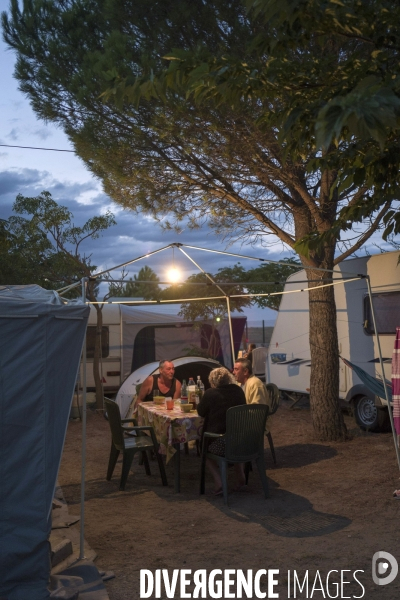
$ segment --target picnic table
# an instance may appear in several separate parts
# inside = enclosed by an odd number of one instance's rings
[[[181,410],[180,405],[176,402],[173,410],[168,410],[165,405],[159,405],[152,402],[143,402],[138,405],[138,421],[139,425],[148,425],[153,426],[157,439],[160,445],[159,452],[166,456],[166,464],[173,458],[174,460],[175,482],[175,492],[180,492],[180,447],[182,443],[186,443],[193,440],[200,440],[202,432],[204,420],[198,414],[196,410],[186,413]]]

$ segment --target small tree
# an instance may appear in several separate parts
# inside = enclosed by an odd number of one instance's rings
[[[210,279],[203,273],[198,273],[190,276],[184,283],[173,285],[162,292],[163,299],[210,298],[206,300],[200,300],[193,302],[182,302],[179,314],[189,321],[193,321],[195,327],[199,328],[205,348],[192,347],[192,350],[199,354],[214,358],[218,357],[219,345],[216,324],[221,320],[227,318],[227,303],[225,299],[211,299],[216,296],[239,294],[246,294],[246,288],[244,283],[246,279],[246,272],[242,266],[236,265],[232,268],[221,268],[216,275],[211,275],[212,279],[220,286],[213,285]],[[231,310],[243,312],[243,308],[252,304],[252,300],[248,298],[231,298],[230,303]],[[205,320],[210,327],[208,331],[202,325]]]
[[[97,297],[99,280],[90,278],[96,268],[91,262],[91,255],[81,254],[81,245],[85,240],[98,238],[102,232],[117,223],[109,211],[103,216],[92,217],[81,227],[74,226],[73,215],[66,207],[58,205],[47,191],[43,191],[38,197],[26,197],[18,195],[12,209],[18,216],[13,215],[1,226],[0,251],[8,265],[7,270],[0,269],[1,282],[17,284],[36,283],[46,288],[60,288],[75,282],[84,277],[88,278],[87,291],[87,299],[92,302],[97,302]],[[94,304],[97,315],[96,336],[93,369],[96,391],[96,403],[99,408],[103,406],[103,390],[100,371],[102,319],[102,306]],[[18,257],[14,273],[11,261]],[[76,289],[69,294],[77,296],[82,290]],[[28,219],[18,215],[29,215]],[[5,281],[5,277],[12,279]]]
[[[140,269],[138,275],[134,275],[133,279],[131,278],[119,287],[115,283],[111,283],[109,287],[109,296],[143,298],[145,300],[159,300],[161,289],[158,284],[159,278],[153,270],[148,266],[146,265]]]
[[[283,259],[279,264],[275,263],[264,263],[260,266],[246,271],[247,288],[248,292],[254,294],[258,293],[262,294],[270,292],[271,293],[282,292],[284,288],[284,283],[288,277],[301,268],[300,263],[293,259]],[[273,310],[279,310],[281,295],[275,295],[271,296],[255,296],[252,301],[260,307],[267,307]],[[270,285],[265,285],[267,283]]]

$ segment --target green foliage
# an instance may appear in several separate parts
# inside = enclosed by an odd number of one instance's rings
[[[96,268],[91,262],[90,257],[81,253],[81,245],[85,240],[98,238],[105,229],[115,224],[114,216],[109,212],[102,216],[91,217],[81,228],[74,225],[72,213],[65,207],[57,204],[52,198],[49,192],[43,191],[38,197],[26,197],[18,195],[12,209],[16,213],[0,226],[0,283],[9,284],[29,284],[36,283],[46,288],[58,289],[76,282],[84,277],[88,279],[86,290],[87,299],[93,302],[97,300],[99,278],[89,279]],[[102,321],[102,307],[95,304],[97,319],[97,331],[93,363],[93,372],[96,389],[96,401],[99,408],[103,407],[103,391],[100,367]],[[81,296],[82,290],[80,286],[63,293],[66,297]]]
[[[224,47],[218,54],[209,50],[205,44],[188,49],[176,48],[164,56],[170,65],[155,78],[153,73],[150,80],[146,72],[137,75],[133,85],[115,75],[112,86],[104,93],[107,99],[118,89],[120,96],[138,105],[142,99],[157,98],[167,102],[169,88],[175,93],[183,93],[198,106],[209,103],[219,106],[228,104],[239,110],[255,100],[261,108],[257,115],[257,123],[262,127],[275,127],[286,158],[309,158],[305,169],[310,173],[331,169],[336,172],[331,194],[338,190],[341,194],[357,189],[358,193],[343,206],[338,206],[337,219],[330,224],[331,232],[319,227],[294,242],[293,247],[306,258],[311,258],[318,249],[328,242],[336,244],[342,229],[349,230],[354,223],[363,223],[366,218],[382,218],[390,202],[398,200],[400,99],[400,74],[398,60],[400,45],[400,5],[394,0],[372,0],[367,3],[356,0],[304,0],[298,1],[248,0],[249,18],[254,26],[246,41],[245,60],[231,48]],[[386,223],[384,238],[400,228],[400,216],[395,209]]]
[[[301,268],[301,264],[297,261],[292,259],[283,259],[284,264],[265,263],[258,267],[247,271],[247,289],[249,293],[257,294],[258,293],[274,293],[283,291],[286,279]],[[275,310],[279,310],[281,295],[268,296],[270,297],[260,296],[254,298],[254,302],[260,307],[267,307]],[[266,282],[270,282],[272,285],[265,285]],[[264,283],[256,285],[257,281]]]
[[[369,76],[343,97],[335,97],[331,100],[320,110],[316,124],[316,142],[318,147],[328,147],[335,140],[339,140],[346,127],[350,135],[362,140],[374,139],[379,143],[381,150],[384,150],[388,135],[388,128],[397,128],[397,121],[400,114],[400,100],[392,89],[382,86],[381,82],[374,76]]]
[[[219,299],[211,300],[211,298],[225,294],[229,296],[231,309],[240,312],[254,304],[259,306],[278,310],[281,296],[260,296],[235,298],[234,295],[255,294],[264,294],[282,291],[287,277],[295,272],[301,267],[300,263],[292,259],[283,259],[284,264],[270,263],[264,263],[260,266],[246,271],[240,263],[232,267],[221,268],[215,275],[208,274],[220,287],[213,285],[209,278],[202,273],[192,275],[183,284],[175,284],[164,290],[161,295],[162,299],[168,299],[175,300],[193,298],[210,298],[210,300],[182,303],[181,315],[190,320],[201,319],[216,322],[216,318],[223,319],[227,318],[227,303],[225,299]]]
[[[148,266],[146,265],[140,269],[138,275],[134,275],[133,279],[131,278],[119,288],[113,284],[110,284],[109,289],[110,296],[125,297],[138,298],[142,298],[145,300],[158,300],[160,297],[161,289],[158,284],[159,278],[153,270]]]
[[[245,280],[245,270],[240,265],[236,265],[232,268],[221,268],[216,275],[209,274],[212,278],[220,287],[213,285],[210,279],[202,273],[191,275],[183,284],[174,284],[162,292],[162,299],[167,300],[173,300],[195,298],[208,298],[204,301],[199,300],[195,302],[182,302],[181,309],[179,314],[189,321],[200,320],[209,320],[215,323],[217,318],[223,319],[227,317],[227,303],[225,299],[211,299],[226,295],[241,294],[245,293],[245,287],[243,283]],[[244,307],[251,305],[251,300],[247,298],[231,298],[231,311],[236,310],[241,313]]]
[[[10,220],[0,220],[0,285],[21,285],[37,283],[43,287],[48,287],[45,279],[47,272],[43,267],[43,260],[41,260],[43,249],[43,239],[41,235],[35,236],[31,235],[28,240],[16,225],[13,218]]]
[[[85,240],[99,237],[104,230],[116,223],[111,212],[103,216],[90,218],[82,227],[74,226],[72,213],[67,208],[56,203],[49,192],[44,191],[38,197],[26,197],[18,195],[13,206],[14,214],[6,221],[1,221],[0,232],[0,280],[1,284],[18,285],[36,283],[48,289],[56,289],[72,283],[84,277],[90,277],[96,267],[91,265],[90,256],[81,255],[80,246]],[[90,288],[92,295],[96,286],[92,284]],[[74,292],[80,294],[80,289]]]

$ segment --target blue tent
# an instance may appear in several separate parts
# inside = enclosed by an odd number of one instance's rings
[[[51,529],[51,510],[56,482],[80,360],[90,307],[83,304],[64,302],[57,293],[33,286],[0,286],[0,458],[0,561],[1,567],[0,596],[12,600],[42,600],[50,597],[47,588],[50,572],[50,545],[48,540]]]

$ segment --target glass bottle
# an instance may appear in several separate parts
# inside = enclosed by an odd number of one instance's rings
[[[205,391],[205,387],[200,377],[201,376],[197,376],[197,385],[199,392],[199,400],[201,400],[203,396]]]
[[[188,395],[188,399],[189,403],[193,403],[195,406],[195,397],[196,385],[193,378],[191,377],[190,376],[187,387]]]
[[[185,378],[182,382],[181,391],[181,404],[187,404],[188,402],[188,393],[187,388],[186,381]]]

